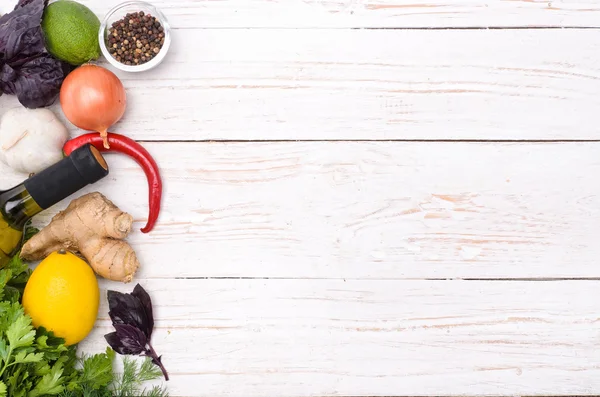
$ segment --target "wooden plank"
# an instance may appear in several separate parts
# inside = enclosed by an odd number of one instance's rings
[[[144,265],[139,277],[264,277],[361,279],[598,277],[600,193],[596,177],[600,174],[600,143],[533,144],[320,142],[310,143],[150,143],[146,145],[161,166],[165,182],[165,198],[158,226],[149,236],[136,231],[130,238]],[[120,156],[110,157],[111,175],[92,189],[104,192],[123,209],[135,215],[136,227],[142,227],[147,216],[147,183],[137,164]],[[66,202],[37,219],[43,225]]]
[[[599,27],[600,7],[596,0],[520,0],[514,1],[428,0],[224,0],[220,1],[202,0],[156,0],[152,3],[164,10],[174,27],[181,28],[299,28],[389,27],[393,28],[404,27],[513,27],[518,26]],[[120,1],[81,0],[101,16]]]
[[[129,104],[125,118],[115,129],[139,140],[286,140],[411,139],[428,140],[443,139],[508,140],[600,139],[597,110],[600,106],[600,65],[597,61],[600,50],[600,37],[587,30],[471,31],[335,30],[324,31],[272,30],[195,30],[176,32],[174,48],[163,66],[152,72],[140,74],[120,74],[128,90]],[[14,98],[0,97],[0,109],[16,105]],[[193,52],[186,43],[195,42]]]
[[[600,354],[598,350],[600,281],[520,282],[444,281],[242,280],[139,280],[154,299],[157,323],[153,341],[173,379],[168,385],[172,396],[262,396],[455,395],[597,395],[600,391]],[[111,330],[103,297],[97,329],[82,346],[86,352],[103,351],[106,345],[102,336]],[[103,282],[103,287],[130,292],[134,286]]]

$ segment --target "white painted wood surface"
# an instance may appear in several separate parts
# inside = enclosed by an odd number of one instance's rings
[[[599,276],[597,235],[600,212],[600,198],[597,180],[600,170],[600,144],[594,143],[542,144],[363,142],[324,142],[284,143],[147,143],[147,147],[161,165],[165,181],[164,209],[154,232],[146,236],[138,232],[131,236],[142,263],[141,278],[204,277],[368,279],[493,278],[586,278]],[[147,185],[143,173],[132,160],[110,155],[111,176],[85,191],[100,190],[135,217],[137,229],[142,227],[147,217]],[[47,223],[52,215],[67,205],[66,201],[37,219],[41,225]]]
[[[157,328],[154,342],[173,378],[168,384],[172,396],[343,396],[600,394],[600,279],[598,270],[600,222],[600,134],[598,130],[600,79],[598,29],[600,18],[600,3],[594,0],[515,1],[423,0],[155,0],[175,26],[173,50],[158,70],[138,75],[121,74],[130,99],[125,119],[113,129],[142,141],[161,165],[165,182],[165,201],[157,229],[148,236],[136,231],[129,239],[143,262],[137,280],[150,291],[156,306]],[[140,228],[147,217],[147,190],[142,171],[131,160],[110,155],[111,176],[89,189],[103,192],[132,215]],[[81,347],[86,351],[103,351],[110,326],[104,299],[96,329]],[[0,190],[25,178],[0,166]],[[100,16],[117,1],[84,0]],[[39,226],[68,204],[64,202],[37,218]],[[134,286],[101,281],[102,289],[130,290]],[[0,98],[0,114],[17,103],[5,95]]]
[[[124,120],[116,129],[140,140],[210,140],[449,139],[521,140],[526,139],[600,139],[597,116],[600,105],[600,65],[597,61],[600,50],[600,37],[589,30],[456,30],[449,31],[397,30],[269,30],[216,29],[212,30],[180,30],[175,32],[172,52],[158,70],[138,75],[121,74],[129,91],[130,106]],[[189,42],[197,43],[190,52]]]
[[[352,27],[365,28],[419,28],[426,27],[441,28],[452,27],[596,27],[600,27],[600,4],[594,0],[372,0],[167,0],[153,0],[155,4],[163,10],[175,27],[196,29],[201,28],[344,28]],[[91,7],[102,16],[119,1],[115,0],[80,0]]]
[[[140,280],[152,293],[157,306],[158,328],[153,336],[156,347],[174,377],[168,386],[175,396],[281,396],[514,395],[595,394],[600,388],[600,353],[597,348],[600,328],[598,305],[600,281],[518,282],[514,281],[284,280],[183,280]],[[101,336],[110,331],[110,323],[104,314],[84,346],[87,351],[101,351],[106,347]],[[110,288],[129,289],[111,283]],[[100,310],[106,312],[105,303]]]

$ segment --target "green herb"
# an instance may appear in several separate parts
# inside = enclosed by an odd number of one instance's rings
[[[124,370],[120,377],[114,383],[113,396],[120,397],[138,396],[145,397],[167,397],[168,395],[164,388],[155,386],[150,389],[143,389],[143,383],[158,379],[162,376],[161,370],[155,366],[150,358],[146,358],[140,365],[133,359],[125,357],[123,361]]]
[[[168,397],[166,390],[158,386],[148,389],[144,388],[143,383],[159,379],[162,375],[161,371],[155,366],[149,358],[145,359],[140,365],[135,361],[129,358],[123,359],[123,372],[114,376],[112,365],[115,354],[109,347],[107,353],[88,357],[82,360],[83,369],[77,372],[78,376],[75,382],[70,383],[66,390],[59,394],[60,397]]]
[[[32,326],[30,317],[25,314],[23,308],[18,300],[21,295],[19,285],[27,280],[29,272],[26,266],[17,259],[13,259],[5,269],[0,270],[0,330],[0,386],[0,390],[7,395],[18,397],[32,397],[48,395],[55,395],[63,391],[65,382],[64,365],[68,358],[68,350],[62,339],[56,338],[50,333],[41,328],[37,330]]]

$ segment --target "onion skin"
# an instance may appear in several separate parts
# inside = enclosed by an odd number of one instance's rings
[[[124,114],[126,107],[126,92],[120,79],[112,72],[102,67],[90,64],[86,64],[76,69],[67,76],[62,85],[60,95],[60,101],[64,114],[70,122],[79,128],[89,131],[98,131],[103,138],[105,149],[110,148],[107,137],[107,132],[109,128],[120,120]]]

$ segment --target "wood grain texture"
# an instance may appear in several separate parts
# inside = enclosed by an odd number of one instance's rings
[[[600,48],[600,37],[587,30],[427,31],[376,30],[196,30],[175,32],[175,44],[164,64],[155,71],[141,74],[120,74],[128,91],[128,108],[124,120],[113,129],[140,140],[319,140],[452,139],[499,140],[600,139],[597,110],[600,106],[600,64],[596,61]],[[16,105],[14,98],[0,97],[0,109]],[[189,42],[194,42],[194,51],[189,50]]]
[[[600,297],[600,281],[572,282],[395,281],[291,280],[170,280],[139,280],[153,296],[158,322],[153,341],[172,377],[168,385],[172,396],[280,396],[481,395],[590,395],[600,393],[600,353],[597,348],[600,325],[597,302]],[[101,351],[106,347],[102,335],[111,329],[103,296],[98,326],[84,344],[85,351]],[[115,283],[103,283],[104,288],[130,291],[133,287]]]
[[[192,277],[261,277],[363,279],[599,277],[600,196],[597,180],[600,170],[600,143],[543,144],[405,143],[353,143],[347,142],[291,143],[152,143],[146,145],[161,166],[165,183],[165,198],[158,226],[149,236],[136,232],[130,238],[142,261],[141,278]],[[147,189],[144,175],[134,162],[119,156],[110,156],[111,175],[90,190],[103,191],[124,210],[134,214],[136,228],[144,226],[147,215]],[[67,201],[37,219],[42,225]]]
[[[497,0],[485,1],[463,0],[223,0],[219,1],[205,0],[156,0],[152,3],[161,8],[176,28],[314,28],[331,27],[335,28],[358,27],[392,28],[469,27],[533,27],[544,26],[567,27],[600,27],[600,6],[596,0]],[[101,16],[121,1],[119,0],[81,0]]]
[[[129,103],[125,119],[113,129],[142,141],[160,163],[165,184],[163,211],[156,231],[146,236],[137,231],[129,239],[143,263],[137,279],[153,296],[157,323],[153,342],[173,377],[168,389],[173,397],[517,395],[599,395],[600,389],[598,243],[600,228],[600,142],[546,143],[391,142],[395,140],[599,140],[598,119],[600,76],[598,29],[478,29],[516,27],[600,27],[600,6],[596,0],[219,0],[154,0],[174,26],[174,45],[161,68],[139,75],[119,74],[127,88]],[[144,226],[147,214],[147,187],[142,171],[131,160],[110,155],[111,176],[80,193],[100,190],[134,216],[136,228]],[[107,288],[130,292],[134,286],[101,281],[102,301],[97,327],[80,348],[87,353],[105,350],[103,335],[111,331],[105,298]],[[0,190],[25,179],[0,166]],[[120,1],[81,0],[100,15]],[[35,219],[40,227],[67,204],[68,200]],[[0,114],[17,103],[14,98],[1,96]],[[205,140],[251,141],[211,143]]]

